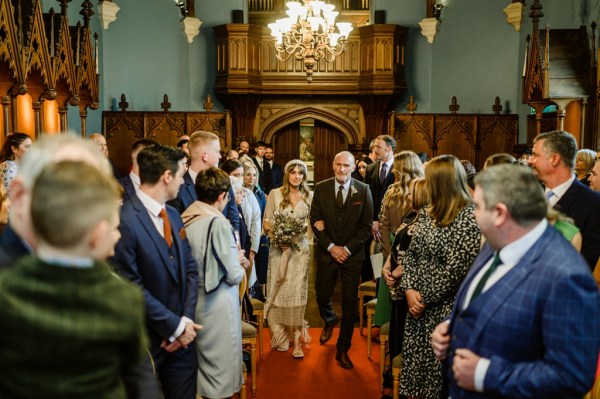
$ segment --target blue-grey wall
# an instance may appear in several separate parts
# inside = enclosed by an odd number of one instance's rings
[[[406,46],[406,73],[408,89],[397,105],[398,112],[404,112],[410,95],[414,96],[419,112],[447,112],[452,96],[457,97],[461,113],[489,112],[496,96],[500,96],[505,112],[521,114],[520,140],[525,140],[524,116],[529,112],[529,108],[521,104],[521,77],[525,37],[531,30],[531,20],[527,17],[530,0],[524,13],[521,32],[517,32],[507,23],[503,8],[510,4],[510,0],[441,0],[445,5],[439,32],[432,45],[421,35],[418,23],[425,15],[425,0],[373,0],[374,9],[386,11],[386,22],[405,26],[409,28]],[[247,9],[245,0],[195,0],[196,16],[203,21],[200,33],[189,45],[182,33],[179,10],[172,0],[113,0],[121,8],[114,23],[106,30],[101,30],[96,14],[92,20],[92,28],[100,34],[101,101],[99,110],[88,112],[87,132],[99,131],[101,127],[101,110],[116,109],[121,93],[125,93],[131,110],[159,110],[164,94],[168,95],[174,111],[202,110],[205,97],[211,93],[217,111],[223,109],[212,89],[215,76],[215,46],[212,27],[231,22],[231,9]],[[554,28],[573,28],[600,19],[600,0],[542,0],[544,16],[541,25],[548,23]],[[82,20],[78,13],[81,0],[73,0],[69,9],[71,21]],[[69,112],[69,125],[76,130],[80,129],[78,110],[74,109]],[[55,0],[43,0],[45,9],[58,4]]]

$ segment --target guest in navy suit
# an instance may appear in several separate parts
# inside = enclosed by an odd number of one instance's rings
[[[19,173],[13,181],[10,196],[11,205],[9,221],[0,238],[0,269],[12,266],[20,258],[33,253],[37,246],[30,213],[32,189],[34,182],[43,169],[49,164],[65,160],[82,161],[89,163],[105,174],[112,175],[112,168],[106,159],[93,142],[83,140],[75,135],[66,134],[53,136],[45,136],[38,140],[24,158]],[[123,376],[127,387],[129,399],[158,399],[158,388],[149,359],[146,359],[134,369]]]
[[[271,172],[271,180],[272,184],[270,189],[280,188],[283,184],[283,176],[284,178],[283,168],[278,164],[274,162],[274,154],[273,145],[267,144],[265,148],[264,160],[269,164]]]
[[[391,135],[380,135],[374,141],[373,151],[377,156],[377,161],[367,166],[363,182],[369,186],[373,201],[373,222],[371,236],[367,241],[365,246],[365,250],[368,255],[372,241],[381,242],[381,237],[379,218],[379,214],[381,210],[383,198],[389,186],[393,184],[395,180],[395,176],[392,172],[393,166],[394,152],[396,149],[396,141]],[[367,255],[363,264],[361,273],[362,281],[369,281],[380,276],[373,276],[373,273],[370,259]]]
[[[165,399],[195,399],[196,394],[197,362],[193,341],[200,326],[193,322],[198,293],[198,272],[183,227],[181,217],[175,209],[164,205],[167,201],[176,197],[183,180],[185,155],[181,149],[160,145],[144,148],[138,155],[141,186],[135,197],[125,203],[121,211],[121,223],[119,229],[122,236],[115,250],[114,262],[121,273],[142,288],[146,303],[147,323],[151,344],[151,353],[154,360]]]
[[[196,131],[190,137],[188,143],[188,149],[190,153],[190,164],[188,169],[183,178],[184,182],[176,198],[170,201],[169,204],[178,210],[181,215],[197,198],[195,190],[195,180],[199,172],[214,167],[218,168],[221,157],[220,150],[221,152],[219,137],[213,133],[205,131]],[[239,217],[233,191],[229,192],[229,201],[223,212],[236,232],[240,230]]]
[[[450,318],[437,326],[432,335],[432,346],[437,358],[445,361],[449,392],[442,398],[568,398],[581,397],[592,387],[600,346],[600,298],[597,287],[585,261],[562,235],[549,225],[545,219],[547,203],[535,177],[528,169],[517,165],[497,165],[484,170],[475,179],[475,217],[487,241],[480,252],[458,292]]]
[[[588,263],[589,267],[593,270],[600,256],[600,193],[595,192],[578,181],[574,172],[575,159],[577,152],[577,145],[573,136],[566,131],[554,131],[538,135],[534,140],[532,154],[528,161],[535,173],[545,186],[545,193],[550,205],[573,219],[583,236],[581,253]]]
[[[132,164],[130,173],[122,178],[118,179],[119,184],[123,187],[124,191],[123,196],[123,202],[128,201],[135,196],[140,185],[139,170],[139,166],[137,162],[137,155],[142,149],[153,145],[158,144],[158,142],[152,139],[143,138],[134,142],[131,151],[131,156]]]

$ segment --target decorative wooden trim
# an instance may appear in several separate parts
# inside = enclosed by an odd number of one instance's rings
[[[212,132],[219,136],[222,148],[230,148],[233,143],[231,133],[232,129],[231,116],[228,111],[220,112],[170,112],[171,104],[166,93],[161,104],[161,111],[148,111],[142,112],[128,111],[129,105],[123,93],[119,105],[121,111],[104,111],[102,115],[102,132],[106,136],[110,154],[117,170],[123,174],[129,172],[130,162],[130,153],[131,145],[139,138],[152,138],[164,144],[175,146],[182,135],[191,135],[194,131],[203,130]],[[206,104],[211,105],[207,98]]]
[[[396,139],[399,148],[412,150],[416,152],[425,152],[432,156],[444,154],[453,154],[460,158],[470,160],[479,170],[489,155],[500,152],[514,153],[518,136],[518,115],[501,114],[502,107],[498,96],[492,106],[493,114],[458,114],[459,104],[454,96],[449,107],[451,112],[447,114],[435,114],[429,113],[419,114],[410,111],[406,114],[391,112],[389,124],[392,134]],[[412,99],[408,106],[411,110],[416,110],[416,105]]]

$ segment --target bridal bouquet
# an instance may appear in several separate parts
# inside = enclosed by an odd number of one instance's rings
[[[307,228],[305,218],[295,218],[284,212],[278,210],[274,212],[271,224],[272,241],[277,246],[287,246],[297,250],[299,249],[298,242],[305,233]]]

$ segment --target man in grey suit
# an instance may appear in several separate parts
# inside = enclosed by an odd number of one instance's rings
[[[450,318],[436,327],[432,335],[432,345],[437,358],[445,361],[448,393],[443,398],[569,398],[580,397],[592,387],[600,346],[600,295],[586,262],[566,239],[546,221],[547,202],[535,176],[526,168],[515,165],[498,165],[485,170],[475,178],[474,213],[486,241],[458,292]]]
[[[335,176],[316,185],[311,208],[310,219],[315,231],[318,245],[316,251],[317,268],[316,281],[316,293],[320,314],[326,323],[319,340],[322,345],[331,338],[334,326],[340,321],[333,308],[332,299],[338,275],[342,281],[342,313],[340,334],[336,346],[336,359],[343,368],[352,368],[353,364],[347,354],[351,344],[358,299],[357,294],[362,264],[364,257],[364,243],[370,234],[372,226],[373,204],[371,194],[367,185],[350,177],[355,167],[354,156],[345,150],[334,157],[333,168]]]

